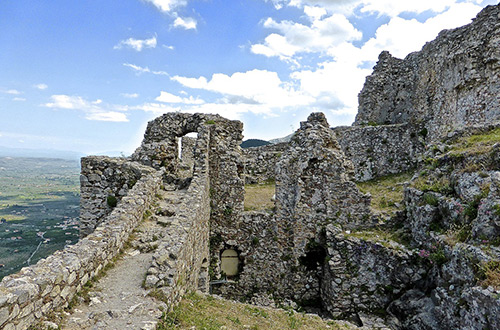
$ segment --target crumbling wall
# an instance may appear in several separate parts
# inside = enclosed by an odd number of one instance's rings
[[[7,330],[24,330],[42,317],[53,311],[67,306],[73,297],[82,287],[86,282],[99,273],[101,269],[117,255],[127,240],[131,232],[143,218],[144,213],[148,208],[162,182],[162,171],[143,176],[113,210],[93,232],[76,244],[57,252],[45,259],[32,266],[23,268],[20,272],[5,277],[0,284],[0,328]]]
[[[364,240],[356,237],[355,232],[345,231],[333,225],[328,225],[326,237],[327,247],[327,262],[325,263],[324,276],[322,280],[321,297],[324,308],[335,317],[348,318],[357,313],[386,314],[386,309],[390,303],[402,293],[412,288],[426,276],[427,270],[423,265],[418,255],[415,251],[395,242],[386,241],[377,237],[376,233],[366,232]]]
[[[245,169],[245,184],[259,184],[273,181],[275,180],[276,166],[282,155],[288,147],[288,143],[280,143],[278,144],[272,144],[264,146],[242,149]]]
[[[498,23],[500,12],[500,5],[486,7],[481,11],[471,24],[452,30],[443,30],[436,39],[426,44],[421,51],[409,54],[403,61],[393,57],[387,52],[382,52],[372,74],[367,78],[364,86],[359,95],[359,110],[354,125],[373,123],[381,124],[414,123],[424,123],[432,140],[442,137],[454,130],[462,127],[488,123],[500,119],[500,85],[497,80],[500,73],[500,27]]]
[[[307,232],[319,221],[315,219],[327,219],[331,222],[347,227],[371,225],[370,198],[359,192],[353,180],[354,170],[352,163],[343,153],[334,135],[322,113],[312,113],[306,122],[301,122],[301,127],[294,135],[285,155],[278,164],[278,168],[276,180],[276,198],[277,216],[282,219],[284,223],[290,222],[296,233]],[[305,247],[306,241],[302,238],[294,242],[294,247]]]
[[[84,237],[92,232],[123,198],[142,176],[153,173],[154,170],[123,158],[116,158],[91,156],[81,158],[81,165],[80,188],[81,193],[80,202],[80,237]]]
[[[405,172],[416,167],[424,151],[424,138],[421,127],[408,124],[396,124],[394,125],[367,126],[337,127],[333,129],[344,153],[353,163],[355,173],[354,178],[358,181],[367,181],[382,176]]]
[[[209,229],[210,211],[208,149],[210,137],[210,131],[206,126],[199,128],[196,143],[193,179],[187,190],[175,204],[167,205],[168,209],[161,209],[157,215],[158,221],[166,226],[153,256],[151,267],[148,270],[145,285],[150,288],[160,288],[167,299],[167,304],[171,309],[178,303],[185,293],[191,290],[201,289],[208,292]]]
[[[225,227],[224,235],[211,236],[211,249],[216,252],[215,257],[220,259],[220,253],[226,249],[232,249],[239,252],[240,272],[236,278],[214,285],[212,290],[229,298],[246,300],[261,304],[290,303],[294,301],[306,306],[319,306],[322,271],[326,255],[324,248],[325,240],[325,228],[330,222],[350,228],[352,226],[372,226],[374,221],[369,209],[369,198],[360,193],[351,179],[353,171],[352,165],[344,156],[323,114],[317,113],[310,116],[307,122],[303,122],[288,147],[283,153],[277,166],[276,187],[276,214],[271,214],[260,212],[245,212],[235,219],[232,227]]]

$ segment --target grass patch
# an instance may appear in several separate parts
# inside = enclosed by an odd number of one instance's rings
[[[383,213],[391,213],[394,211],[399,210],[395,203],[401,203],[403,199],[404,186],[403,183],[409,181],[413,175],[413,173],[407,172],[405,173],[385,176],[372,180],[364,182],[358,182],[357,185],[359,190],[364,193],[370,193],[372,197],[371,204],[372,208]]]
[[[273,181],[272,183],[260,184],[245,185],[244,211],[257,211],[272,210],[274,207],[274,202],[272,199],[275,193],[275,184]]]
[[[451,148],[452,153],[458,153],[483,154],[491,151],[491,147],[496,143],[500,142],[500,127],[481,134],[478,134],[467,137],[460,138],[457,142],[455,142]]]
[[[395,232],[384,231],[377,229],[369,231],[355,231],[345,236],[351,237],[355,237],[365,241],[379,243],[383,246],[389,248],[393,248],[398,247],[391,243],[395,242],[405,246],[409,244],[408,240],[400,234]]]
[[[453,192],[453,189],[450,182],[449,178],[444,176],[440,177],[431,176],[424,174],[418,177],[417,179],[412,182],[412,186],[416,189],[421,191],[426,192],[430,191],[442,194],[447,195]]]
[[[496,290],[500,288],[500,261],[496,260],[491,260],[491,261],[484,263],[480,266],[480,273],[482,279],[480,283],[483,287],[493,286]]]
[[[290,310],[265,308],[222,299],[217,299],[211,296],[205,296],[194,293],[190,293],[184,297],[180,303],[172,312],[164,314],[157,328],[160,330],[183,329],[200,329],[213,330],[222,328],[233,329],[274,330],[289,329],[354,329],[354,328],[340,322],[328,321],[324,320],[317,316],[307,315]]]

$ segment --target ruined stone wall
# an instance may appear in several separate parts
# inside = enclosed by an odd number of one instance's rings
[[[238,251],[241,270],[237,278],[213,286],[214,292],[233,299],[242,299],[261,304],[272,305],[276,303],[292,304],[299,303],[305,306],[320,306],[320,291],[323,265],[327,254],[324,249],[325,239],[325,227],[332,222],[347,228],[354,226],[373,226],[373,219],[369,209],[369,198],[360,193],[351,179],[353,171],[351,163],[344,156],[323,114],[312,114],[296,133],[293,140],[284,152],[277,166],[276,189],[276,213],[244,212],[235,221],[232,227],[225,227],[224,235],[211,236],[211,249],[219,254],[214,256],[220,259],[220,253],[225,249],[232,249]]]
[[[0,328],[7,330],[24,330],[42,317],[50,313],[54,310],[66,307],[73,297],[82,287],[86,282],[99,273],[101,269],[117,255],[127,240],[131,232],[143,218],[143,214],[149,207],[162,182],[162,172],[145,175],[141,178],[121,201],[93,232],[76,244],[57,252],[45,259],[32,266],[23,268],[20,272],[5,277],[0,284]]]
[[[422,127],[405,124],[397,124],[393,125],[367,126],[337,127],[333,129],[344,153],[353,162],[355,173],[354,178],[358,181],[367,181],[385,175],[401,173],[409,170],[415,167],[420,159],[424,151],[424,145],[422,133]]]
[[[84,237],[94,231],[94,230],[106,216],[110,214],[114,208],[136,183],[141,177],[147,174],[150,174],[155,171],[138,163],[131,162],[126,159],[120,158],[116,158],[91,156],[81,158],[81,165],[80,188],[81,193],[80,202],[80,237]]]
[[[242,150],[244,160],[245,172],[245,184],[254,184],[275,181],[276,165],[287,148],[288,143],[280,143],[278,144],[274,144],[258,147],[247,148]]]
[[[387,307],[400,293],[412,288],[423,279],[427,272],[416,252],[398,243],[381,240],[374,234],[363,239],[356,237],[354,232],[344,231],[333,225],[328,225],[327,230],[327,261],[324,266],[324,277],[322,278],[321,297],[324,308],[335,317],[344,317],[361,312],[376,314],[384,313]]]
[[[461,127],[488,123],[500,119],[500,85],[498,79],[500,72],[500,23],[500,5],[485,7],[471,24],[452,30],[443,30],[436,39],[426,44],[421,51],[409,54],[403,61],[393,57],[387,52],[382,52],[372,74],[367,78],[364,86],[359,95],[359,109],[354,126],[371,123],[383,124],[392,124],[409,122],[416,123],[424,123],[432,140],[445,136],[450,132]]]
[[[188,188],[176,202],[167,204],[166,208],[159,210],[158,221],[165,225],[165,233],[160,240],[152,260],[152,264],[148,271],[145,283],[146,287],[153,288],[161,288],[168,301],[167,305],[172,309],[187,291],[200,289],[206,292],[208,291],[209,230],[210,212],[208,149],[210,137],[209,128],[203,127],[198,130],[198,138],[196,142],[193,178]]]

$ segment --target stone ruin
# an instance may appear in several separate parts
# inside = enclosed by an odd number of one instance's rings
[[[454,149],[454,143],[475,134],[500,130],[499,80],[500,56],[500,5],[486,7],[470,25],[443,33],[419,51],[400,61],[384,51],[359,96],[359,112],[353,126],[330,129],[323,113],[312,113],[288,143],[241,150],[243,123],[225,119],[217,115],[168,113],[150,122],[141,145],[130,158],[86,157],[82,159],[81,188],[81,241],[15,274],[5,277],[0,284],[0,328],[12,330],[25,329],[54,310],[65,307],[88,280],[97,275],[121,250],[139,223],[149,222],[149,229],[136,233],[135,248],[154,252],[144,285],[162,291],[171,309],[187,291],[198,290],[260,305],[301,307],[376,328],[415,329],[500,329],[499,283],[486,283],[487,272],[500,272],[500,143],[473,151]],[[388,215],[373,211],[370,195],[361,193],[356,183],[401,173],[414,170],[412,181],[406,183],[400,210]],[[262,183],[275,181],[276,201],[273,211],[244,211],[245,183]],[[382,233],[404,237],[405,241],[381,238]]]

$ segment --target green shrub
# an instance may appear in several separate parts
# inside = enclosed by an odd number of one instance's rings
[[[423,199],[426,204],[430,205],[435,207],[438,206],[439,201],[438,197],[433,194],[429,193],[425,193],[423,196]]]
[[[107,205],[112,208],[116,207],[118,202],[117,198],[116,197],[112,195],[108,195],[106,201],[107,201]]]

